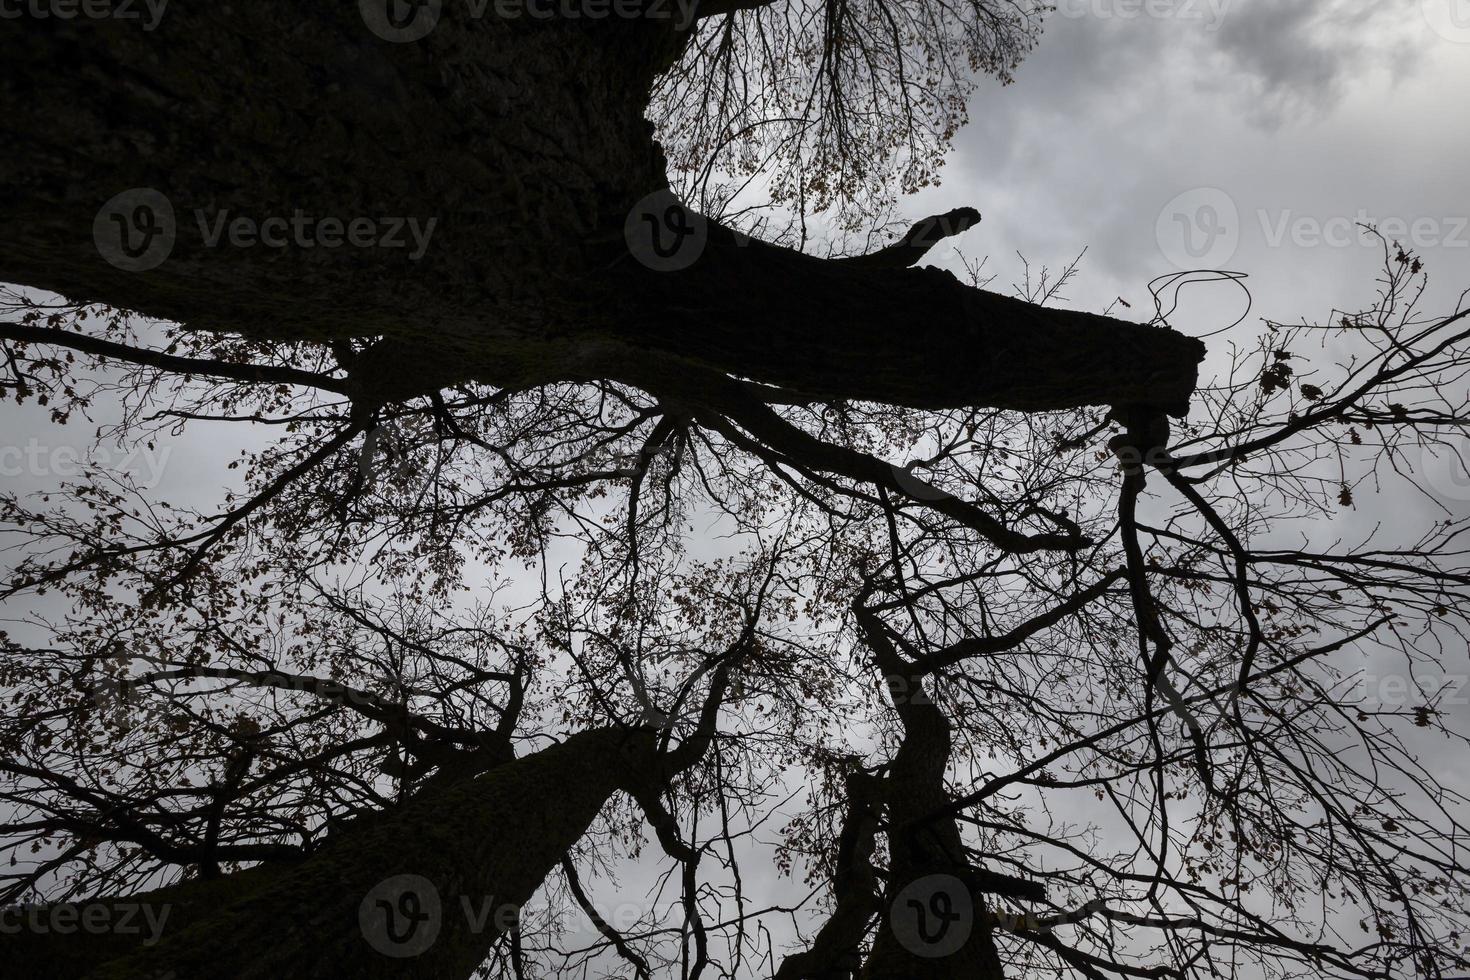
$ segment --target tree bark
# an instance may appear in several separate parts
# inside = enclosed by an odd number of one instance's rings
[[[111,907],[145,902],[168,911],[161,941],[145,946],[136,938],[25,933],[6,937],[0,951],[16,975],[131,980],[163,976],[240,978],[467,977],[483,962],[493,944],[618,789],[656,781],[662,760],[649,731],[607,729],[590,731],[409,804],[402,810],[365,822],[296,866],[259,867],[212,882],[195,882],[127,898],[97,900]],[[390,882],[403,874],[418,878],[405,888]],[[409,914],[433,916],[413,926]],[[433,939],[421,952],[414,944]]]
[[[855,772],[848,775],[846,786],[849,808],[839,839],[839,848],[833,875],[833,912],[814,938],[810,948],[785,956],[773,980],[850,980],[862,963],[861,951],[873,918],[881,911],[879,888],[872,865],[879,823],[881,782],[865,773]]]
[[[954,819],[930,819],[950,801],[944,784],[952,743],[950,721],[928,696],[924,674],[913,670],[896,651],[877,615],[859,605],[854,610],[879,669],[896,683],[895,706],[903,728],[902,740],[885,781],[890,859],[886,907],[870,953],[860,973],[861,980],[1003,980],[1004,975],[993,937],[993,925],[983,892],[973,886],[976,880]]]
[[[667,21],[509,19],[471,16],[469,4],[446,3],[436,29],[416,43],[390,44],[368,30],[355,4],[304,5],[273,0],[232,5],[175,0],[155,32],[126,21],[36,20],[0,78],[0,240],[0,278],[211,330],[285,339],[389,337],[382,354],[354,367],[351,393],[366,404],[389,402],[469,379],[504,386],[599,378],[651,384],[695,366],[828,399],[854,398],[921,407],[994,406],[1028,410],[1135,402],[1181,412],[1194,386],[1202,345],[1169,331],[1034,306],[962,285],[944,273],[872,263],[827,261],[741,237],[713,223],[690,238],[687,268],[659,272],[636,260],[623,233],[641,198],[667,187],[661,151],[644,116],[651,84],[685,40]],[[137,196],[109,206],[119,194],[143,187],[167,198],[175,240],[161,264],[142,272],[119,269],[104,258],[132,218]],[[233,220],[290,219],[378,222],[372,247],[312,245],[230,245]],[[401,248],[386,243],[392,220],[435,221],[420,259],[404,227]]]

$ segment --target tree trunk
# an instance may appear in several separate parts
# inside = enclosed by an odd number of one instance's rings
[[[917,692],[913,702],[900,708],[906,734],[894,760],[886,789],[888,805],[890,858],[889,902],[869,956],[860,975],[865,980],[1001,980],[1004,976],[992,935],[992,925],[984,895],[973,887],[974,877],[954,819],[930,820],[929,816],[949,803],[944,781],[951,745],[950,724],[941,711],[924,697],[922,678],[912,677],[906,690]]]
[[[861,980],[1003,980],[1004,975],[993,937],[993,926],[983,891],[975,886],[978,876],[969,863],[955,820],[931,818],[950,803],[944,782],[952,747],[951,724],[928,695],[925,677],[900,657],[877,614],[858,605],[853,608],[877,665],[896,690],[895,707],[903,727],[902,740],[885,780],[890,858],[887,902],[871,951],[860,973]]]
[[[590,731],[410,804],[354,829],[298,865],[255,869],[212,882],[197,882],[129,898],[98,900],[111,907],[145,903],[168,911],[160,941],[144,946],[138,937],[20,934],[0,945],[8,966],[22,976],[83,977],[112,980],[159,977],[300,978],[374,977],[425,978],[467,977],[484,961],[495,939],[518,922],[518,913],[619,788],[652,780],[660,762],[651,733],[611,729]]]
[[[853,772],[845,779],[849,810],[839,839],[833,877],[834,911],[814,938],[809,948],[785,956],[773,980],[850,980],[862,963],[861,951],[873,918],[880,910],[879,887],[872,865],[879,823],[881,782],[865,773]]]
[[[920,407],[993,406],[1032,409],[1139,403],[1179,412],[1193,388],[1202,346],[1169,331],[1030,305],[964,286],[940,272],[827,261],[742,238],[714,224],[691,233],[673,270],[630,248],[624,229],[639,226],[639,200],[666,187],[663,158],[644,115],[651,84],[686,40],[667,20],[509,20],[471,14],[472,4],[445,3],[437,28],[416,43],[389,44],[367,28],[356,4],[173,2],[152,33],[132,21],[36,20],[0,78],[0,230],[0,278],[182,322],[192,328],[288,339],[388,337],[392,343],[354,368],[353,394],[367,404],[387,402],[470,379],[503,386],[606,378],[651,386],[695,367],[773,384],[821,398],[856,398]],[[283,248],[231,233],[237,218],[248,218]],[[301,214],[305,233],[265,224]],[[421,254],[406,219],[428,233]],[[346,238],[354,221],[363,224],[359,245]]]

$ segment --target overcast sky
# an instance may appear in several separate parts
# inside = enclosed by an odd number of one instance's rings
[[[1058,0],[1045,35],[1010,87],[983,84],[942,185],[905,208],[915,216],[973,204],[985,221],[958,241],[971,258],[987,256],[999,290],[1020,275],[1016,251],[1056,269],[1087,245],[1090,249],[1070,295],[1074,307],[1099,310],[1121,295],[1146,319],[1149,279],[1185,268],[1210,267],[1248,273],[1257,315],[1283,321],[1324,317],[1333,307],[1358,308],[1370,302],[1381,255],[1351,225],[1366,218],[1402,235],[1425,258],[1433,279],[1429,310],[1447,309],[1470,283],[1470,137],[1462,106],[1470,87],[1470,0]],[[228,478],[222,463],[239,448],[195,441],[170,451],[163,488],[208,501]],[[1240,292],[1221,285],[1188,292],[1176,325],[1197,335],[1227,325],[1243,312]],[[0,424],[0,446],[21,446],[39,433],[52,447],[84,435],[85,425],[57,434],[35,413],[9,410]],[[36,487],[54,484],[54,473],[4,473],[0,480]],[[770,868],[752,866],[746,883],[778,894]],[[138,458],[145,470],[161,464],[157,457]]]
[[[1211,340],[1206,374],[1233,341],[1250,346],[1263,318],[1324,322],[1332,309],[1359,310],[1373,303],[1382,247],[1354,227],[1366,218],[1422,255],[1431,278],[1424,312],[1448,313],[1470,285],[1470,131],[1463,103],[1470,92],[1470,0],[1058,0],[1040,44],[1009,87],[985,86],[976,95],[944,184],[909,210],[918,215],[970,203],[985,216],[958,244],[971,259],[988,255],[994,290],[1007,290],[1021,269],[1015,253],[1056,268],[1089,247],[1070,295],[1074,307],[1097,311],[1121,295],[1141,320],[1153,312],[1146,284],[1156,276],[1193,268],[1216,268],[1246,273],[1254,304],[1250,321]],[[1350,539],[1382,522],[1385,541],[1413,540],[1429,522],[1448,514],[1395,482],[1313,531]],[[1185,291],[1175,326],[1197,336],[1229,325],[1245,310],[1240,290],[1224,283]],[[1458,515],[1470,514],[1470,479],[1444,460],[1417,460],[1440,499]],[[1459,688],[1455,714],[1470,720],[1464,656],[1445,678]],[[1470,777],[1453,769],[1442,774],[1447,783],[1470,791]],[[1381,659],[1366,668],[1385,676],[1395,668]]]
[[[1356,311],[1373,304],[1383,247],[1356,226],[1366,220],[1422,255],[1431,278],[1424,312],[1449,313],[1470,284],[1470,131],[1463,104],[1470,87],[1470,0],[1058,0],[1039,45],[1007,88],[988,83],[977,92],[943,184],[906,208],[912,216],[973,204],[985,219],[956,242],[970,260],[986,256],[993,289],[1007,291],[1021,273],[1020,251],[1033,265],[1058,269],[1085,247],[1089,248],[1068,295],[1072,306],[1097,312],[1120,296],[1133,306],[1117,314],[1147,320],[1154,310],[1147,285],[1154,277],[1190,269],[1220,269],[1247,274],[1252,306],[1247,322],[1210,340],[1205,377],[1220,365],[1232,342],[1250,347],[1265,316],[1277,322],[1327,321],[1333,308]],[[1246,311],[1247,296],[1236,286],[1223,283],[1186,288],[1172,325],[1199,337],[1227,327]],[[1441,461],[1427,460],[1435,488],[1461,512],[1470,507],[1470,478]],[[1388,502],[1362,500],[1353,521],[1368,524],[1404,502],[1401,495]],[[1410,501],[1404,515],[1413,521],[1447,516],[1423,499]],[[940,249],[936,260],[959,271],[957,254]]]
[[[1096,310],[1120,294],[1141,312],[1148,303],[1147,281],[1180,268],[1224,268],[1249,273],[1258,313],[1280,320],[1324,314],[1333,306],[1365,303],[1380,258],[1350,226],[1364,215],[1377,223],[1404,222],[1445,296],[1470,284],[1470,132],[1463,105],[1470,88],[1470,1],[1457,0],[1058,0],[1039,47],[1024,63],[1013,86],[981,88],[937,199],[979,207],[986,220],[961,241],[966,253],[989,256],[998,288],[1009,284],[1017,249],[1033,262],[1060,265],[1085,245],[1091,248],[1072,295],[1077,306]],[[1230,323],[1239,311],[1239,293],[1226,286],[1189,293],[1180,326],[1203,330]]]

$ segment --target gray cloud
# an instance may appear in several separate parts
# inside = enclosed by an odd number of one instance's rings
[[[961,242],[967,253],[992,255],[992,269],[1008,270],[1018,249],[1034,260],[1057,264],[1091,245],[1073,300],[1094,309],[1121,293],[1133,303],[1148,301],[1142,286],[1152,277],[1175,269],[1156,241],[1155,223],[1170,200],[1196,188],[1218,188],[1230,197],[1239,215],[1230,267],[1249,273],[1263,312],[1284,320],[1352,301],[1374,272],[1376,259],[1366,248],[1298,245],[1294,222],[1435,219],[1448,239],[1451,221],[1469,209],[1453,162],[1470,154],[1470,135],[1443,122],[1459,113],[1453,94],[1470,82],[1470,49],[1433,32],[1417,0],[1367,5],[1339,0],[1060,0],[1040,45],[1009,88],[984,87],[972,103],[972,125],[961,132],[945,187],[912,207],[917,214],[969,203],[984,212],[985,223]],[[1470,247],[1424,248],[1437,283],[1470,282]]]
[[[1341,100],[1348,85],[1366,74],[1384,71],[1399,79],[1412,68],[1413,37],[1423,38],[1425,24],[1414,3],[1363,4],[1352,0],[1305,2],[1298,0],[1237,0],[1236,9],[1220,19],[1219,29],[1206,43],[1213,42],[1219,57],[1208,59],[1210,69],[1222,61],[1227,71],[1217,76],[1233,86],[1237,97],[1247,100],[1247,113],[1259,124],[1275,127],[1304,114],[1329,109]]]

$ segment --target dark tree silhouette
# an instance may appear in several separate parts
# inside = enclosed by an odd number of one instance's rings
[[[145,442],[185,430],[239,433],[238,484],[214,513],[176,505],[100,467],[38,498],[0,497],[14,628],[1,635],[3,867],[6,965],[50,977],[560,976],[866,978],[1271,976],[1446,977],[1466,968],[1463,796],[1418,761],[1432,738],[1465,744],[1434,690],[1376,708],[1345,682],[1365,654],[1391,651],[1408,677],[1463,658],[1469,570],[1455,513],[1408,541],[1386,531],[1347,543],[1331,521],[1378,481],[1433,498],[1465,425],[1470,314],[1421,315],[1421,262],[1387,242],[1380,297],[1369,311],[1265,331],[1201,387],[1202,344],[1168,327],[1055,309],[1056,284],[1006,297],[917,263],[980,218],[966,207],[894,232],[895,195],[931,183],[977,72],[1003,79],[1037,36],[1040,10],[1025,2],[741,2],[605,4],[605,16],[541,16],[512,3],[173,4],[155,31],[123,21],[36,21],[0,79],[0,279],[51,293],[9,293],[0,323],[7,391],[62,420],[117,411],[106,437]],[[632,859],[661,868],[675,908],[609,919],[594,886]],[[745,885],[751,860],[806,875],[811,894],[791,909]],[[578,910],[594,944],[527,912],[537,894]],[[138,908],[161,914],[156,933],[117,925]],[[804,217],[835,215],[835,235],[809,239]],[[115,928],[9,928],[27,917]],[[759,180],[769,208],[736,203]]]

